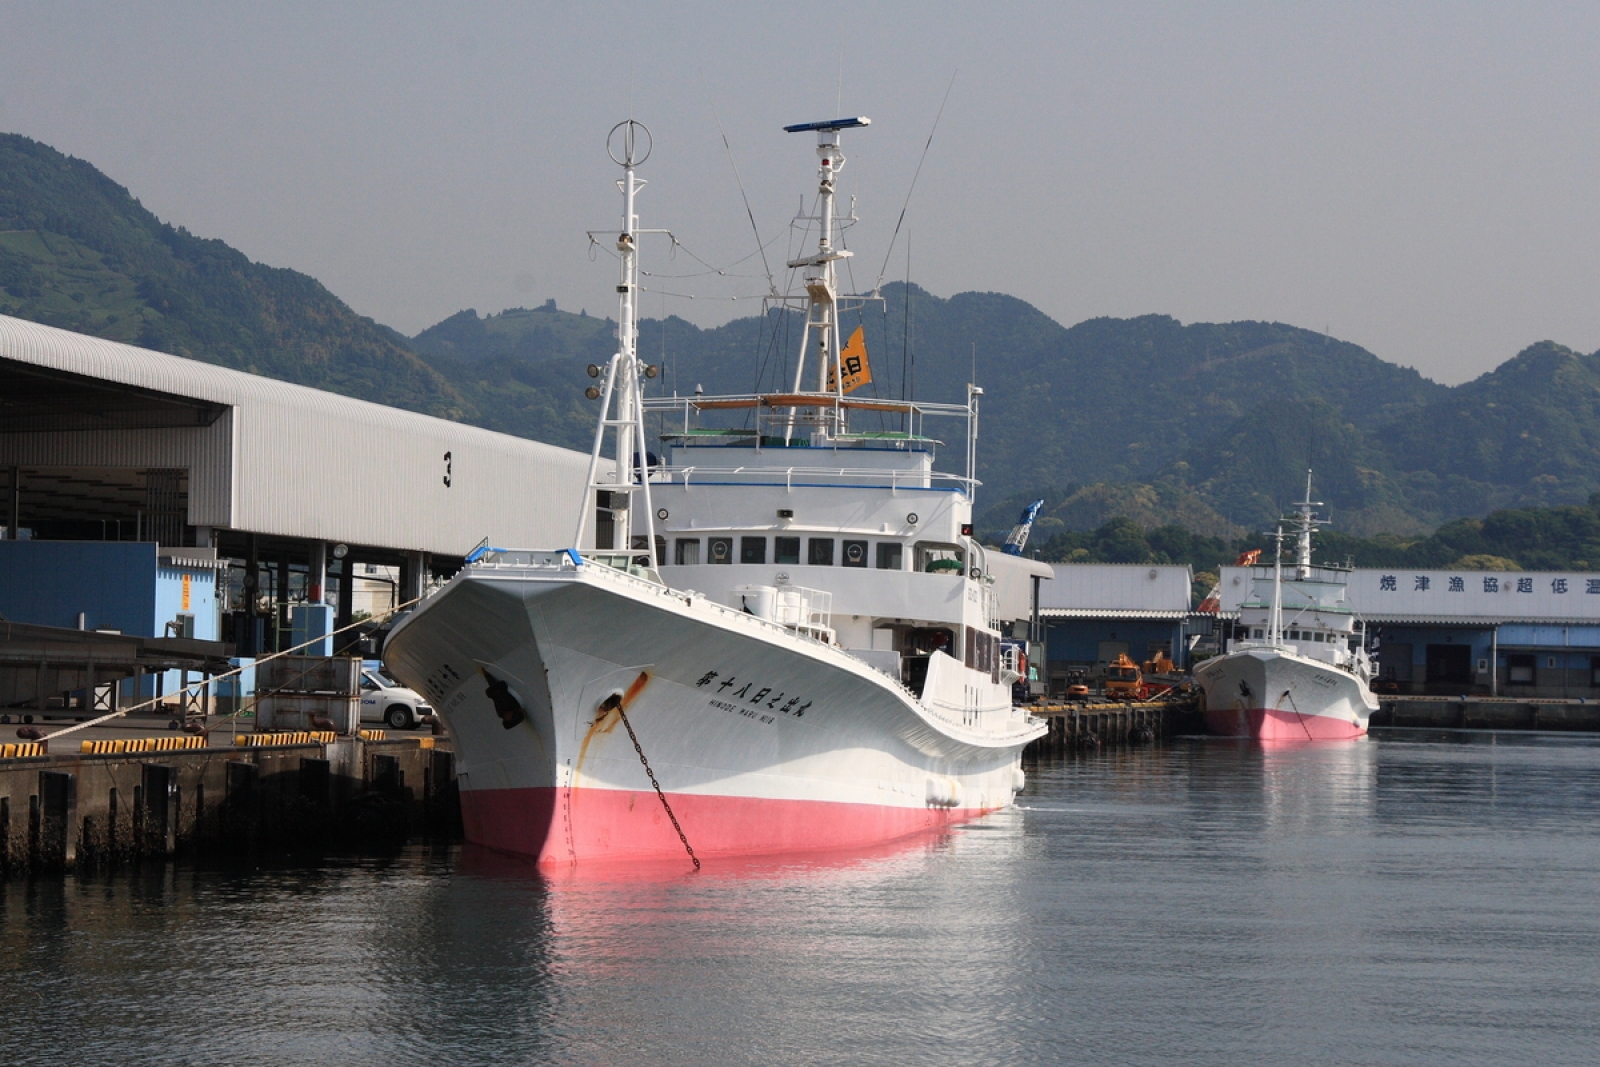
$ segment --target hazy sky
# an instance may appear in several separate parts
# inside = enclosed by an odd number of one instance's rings
[[[843,192],[859,195],[855,283],[871,287],[947,84],[954,85],[907,216],[913,280],[941,296],[974,289],[1013,293],[1062,322],[1160,311],[1186,321],[1277,320],[1332,333],[1450,384],[1477,376],[1542,338],[1594,352],[1600,334],[1600,4],[986,3],[616,4],[0,3],[0,125],[91,161],[164,219],[228,242],[258,261],[311,273],[360,312],[411,334],[466,306],[486,313],[555,299],[561,308],[614,314],[610,258],[589,261],[585,229],[613,230],[618,207],[605,131],[631,112],[655,133],[643,225],[672,228],[690,251],[720,267],[756,250],[716,119],[719,113],[772,261],[781,265],[789,219],[815,186],[814,138],[780,133],[783,124],[861,113],[874,125],[847,138]],[[754,257],[718,277],[653,278],[645,314],[676,313],[706,326],[756,311],[765,280]],[[692,274],[695,260],[654,255],[661,273]],[[904,232],[887,271],[889,281],[906,276]]]

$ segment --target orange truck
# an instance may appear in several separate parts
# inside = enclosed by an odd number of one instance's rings
[[[1108,665],[1105,672],[1104,689],[1105,697],[1109,700],[1137,701],[1142,698],[1143,680],[1139,667],[1125,652],[1118,656],[1117,660]]]

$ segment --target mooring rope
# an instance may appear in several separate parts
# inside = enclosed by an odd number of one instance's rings
[[[347,631],[394,614],[423,600],[423,596],[398,605],[386,611],[351,624],[279,652],[253,659],[251,663],[201,680],[182,687],[177,692],[182,708],[182,696],[192,689],[203,689],[221,680],[238,675],[262,663],[292,654]],[[110,712],[105,715],[69,726],[44,736],[40,740],[47,741],[89,728],[163,702],[169,698],[170,694],[163,694],[149,700]],[[243,707],[229,715],[217,718],[218,725],[241,714],[248,709]]]

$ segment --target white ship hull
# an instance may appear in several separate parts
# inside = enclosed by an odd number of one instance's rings
[[[394,630],[384,660],[396,677],[432,698],[456,747],[466,837],[471,842],[553,863],[684,856],[685,848],[665,808],[669,805],[694,853],[703,857],[866,846],[976,817],[1009,804],[1021,785],[1020,752],[1045,727],[1010,706],[1008,688],[946,656],[936,654],[921,700],[887,676],[840,650],[782,627],[593,563],[574,566],[564,552],[538,565],[471,566]],[[667,802],[657,795],[639,753],[646,757]],[[488,691],[503,681],[498,708]]]
[[[1353,672],[1282,649],[1254,646],[1208,660],[1194,669],[1194,679],[1203,692],[1206,725],[1213,734],[1273,741],[1338,740],[1366,735],[1370,716],[1377,708],[1377,701]]]

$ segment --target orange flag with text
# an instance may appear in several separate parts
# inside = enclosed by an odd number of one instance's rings
[[[848,394],[863,385],[872,381],[864,338],[864,329],[859,325],[852,334],[840,355],[839,364],[843,371],[843,393]],[[831,393],[837,390],[837,381],[834,370],[830,368],[826,390]]]

